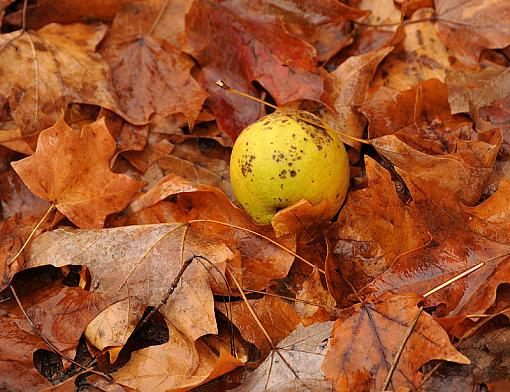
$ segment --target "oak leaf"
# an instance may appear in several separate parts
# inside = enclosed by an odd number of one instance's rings
[[[357,304],[342,311],[335,322],[322,367],[325,378],[333,380],[336,390],[357,391],[366,391],[381,390],[385,379],[399,347],[418,313],[417,304],[420,300],[420,296],[410,294],[394,296],[387,295],[372,303]],[[390,390],[402,388],[414,388],[418,386],[422,378],[419,368],[431,359],[440,359],[465,364],[470,362],[468,358],[456,351],[450,342],[448,336],[428,313],[422,312],[403,350],[389,385]]]
[[[32,156],[12,163],[12,166],[30,190],[36,195],[55,204],[56,208],[78,226],[85,228],[97,228],[102,227],[106,216],[123,209],[141,185],[126,175],[116,174],[110,171],[109,164],[115,150],[115,144],[102,119],[83,127],[80,133],[70,128],[62,118],[52,127],[47,129],[40,134],[36,152]]]

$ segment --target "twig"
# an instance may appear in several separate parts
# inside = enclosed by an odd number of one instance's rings
[[[383,385],[381,392],[386,391],[391,381],[392,376],[398,364],[400,358],[405,346],[415,327],[417,323],[423,309],[424,308],[420,307],[412,323],[407,330],[403,340],[400,345],[394,358]]]
[[[425,298],[431,295],[449,285],[473,272],[482,267],[487,263],[483,262],[480,262],[480,263],[474,266],[460,274],[449,280],[443,283],[424,294],[423,295],[424,299]]]
[[[164,298],[163,298],[158,306],[154,307],[140,323],[136,329],[137,331],[141,329],[155,313],[161,309],[161,307],[165,305],[172,294],[175,290],[181,278],[186,270],[195,258],[196,256],[194,255],[189,258],[185,260],[178,273],[174,279]]]
[[[336,133],[342,136],[358,142],[364,144],[372,145],[372,143],[368,140],[357,138],[353,136],[337,131],[322,123],[316,122],[309,119],[299,114],[299,110],[295,112],[292,112],[293,115],[303,121],[314,126],[324,129],[328,131]],[[217,86],[231,93],[233,93],[255,101],[263,104],[272,108],[276,110],[286,110],[280,108],[265,101],[242,92],[231,87],[227,85],[224,81],[220,79],[216,83]]]
[[[31,232],[29,236],[20,249],[12,259],[10,262],[10,264],[17,260],[17,259],[22,253],[28,244],[39,228],[40,226],[45,220],[50,213],[55,207],[54,203],[53,205],[52,203],[44,215],[39,221],[37,224]]]
[[[24,308],[13,286],[9,285],[10,288],[19,308],[33,329],[43,340],[51,350],[62,357],[85,371],[89,371],[100,376],[105,378],[108,380],[112,380],[111,376],[102,372],[91,369],[77,362],[65,354],[60,351],[53,343],[48,340],[36,326]]]
[[[266,240],[275,246],[283,250],[314,268],[316,267],[314,264],[300,256],[296,253],[275,241],[255,231],[239,226],[215,220],[205,219],[197,219],[193,220],[189,220],[187,223],[191,224],[196,223],[213,223],[229,227],[250,233],[258,237]],[[324,270],[317,268],[321,273],[325,274]]]

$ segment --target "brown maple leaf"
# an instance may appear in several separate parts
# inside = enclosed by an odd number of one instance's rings
[[[484,263],[480,268],[470,274],[427,297],[426,304],[445,304],[444,314],[450,316],[482,313],[494,303],[498,284],[510,281],[508,273],[510,264],[510,239],[508,235],[507,213],[510,187],[506,184],[491,198],[481,205],[474,207],[467,207],[451,192],[399,170],[413,198],[417,212],[426,226],[432,238],[430,242],[423,246],[399,256],[391,267],[367,286],[366,291],[381,294],[388,291],[397,292],[413,292],[421,295],[477,265]]]
[[[117,104],[117,99],[112,89],[110,72],[108,66],[95,51],[95,47],[103,39],[107,26],[82,24],[66,25],[50,24],[35,32],[18,31],[0,35],[0,72],[3,76],[0,80],[0,98],[7,99],[11,116],[21,130],[22,135],[32,135],[54,124],[70,102],[79,102],[102,106],[123,115]],[[136,123],[137,119],[128,119]]]
[[[116,174],[110,171],[109,164],[115,150],[115,144],[102,119],[83,127],[80,133],[70,128],[62,118],[52,127],[47,129],[40,134],[36,152],[32,156],[12,163],[12,166],[30,190],[38,196],[53,203],[55,207],[79,227],[102,227],[106,216],[123,209],[141,185],[126,175]]]
[[[488,48],[494,49],[507,47],[510,43],[510,5],[507,0],[434,0],[437,16],[436,26],[442,38],[455,52],[461,61],[474,66],[478,65],[478,60],[483,49]]]
[[[207,96],[205,92],[190,74],[193,62],[176,47],[164,39],[152,35],[153,29],[151,25],[139,24],[140,17],[139,10],[136,6],[125,7],[114,19],[110,33],[100,49],[102,56],[110,66],[112,73],[113,84],[119,98],[119,102],[124,111],[134,118],[147,122],[151,116],[156,113],[162,116],[180,113],[184,114],[191,129],[197,117]],[[159,7],[155,8],[156,12],[166,5],[162,1]],[[183,13],[180,17],[185,18]]]
[[[417,215],[413,206],[404,204],[399,197],[392,181],[390,173],[370,158],[365,157],[365,162],[368,181],[368,187],[349,194],[336,223],[328,232],[328,238],[331,244],[331,252],[326,262],[326,277],[329,289],[337,301],[345,305],[353,304],[347,297],[352,294],[352,288],[346,284],[346,279],[357,291],[363,287],[386,270],[399,255],[426,244],[430,238],[426,228]]]
[[[372,391],[381,389],[398,349],[419,311],[416,305],[420,300],[420,296],[409,294],[407,295],[387,295],[372,303],[358,304],[342,311],[339,318],[335,322],[322,368],[325,378],[333,380],[336,390],[341,391]],[[417,387],[422,377],[419,368],[432,359],[446,360],[464,364],[470,363],[469,359],[457,352],[451,344],[447,335],[428,313],[422,312],[405,345],[389,386],[392,390]]]

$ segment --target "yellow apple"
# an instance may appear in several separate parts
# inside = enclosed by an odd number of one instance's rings
[[[277,111],[246,127],[237,139],[233,147],[230,163],[230,177],[235,197],[255,222],[263,224],[270,223],[276,212],[303,199],[307,200],[315,206],[325,200],[329,201],[331,216],[335,214],[341,206],[348,189],[350,176],[349,163],[345,148],[335,133],[327,131],[304,120],[320,124],[320,119],[310,113],[302,111]]]

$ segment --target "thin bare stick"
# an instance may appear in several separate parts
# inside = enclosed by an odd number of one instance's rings
[[[258,237],[266,240],[275,246],[281,249],[314,268],[316,267],[314,264],[300,256],[296,253],[275,241],[255,231],[239,226],[215,220],[205,219],[197,219],[193,220],[186,221],[190,224],[197,223],[212,223],[221,225],[229,227],[250,233]],[[318,268],[319,272],[325,274],[324,270]]]
[[[137,327],[136,329],[139,330],[148,322],[156,312],[160,310],[162,306],[164,306],[177,287],[181,278],[186,270],[192,262],[196,256],[192,256],[185,260],[164,297],[159,304],[150,311],[143,319]]]
[[[268,341],[271,346],[273,351],[277,353],[285,364],[297,379],[301,379],[300,378],[295,371],[287,361],[281,354],[276,346],[272,340],[272,339],[262,324],[260,320],[246,297],[239,283],[232,272],[227,267],[226,271],[229,273],[245,303],[249,312],[256,323]]]
[[[403,340],[400,345],[394,358],[383,385],[381,392],[386,391],[391,381],[392,376],[397,366],[400,359],[402,353],[408,340],[412,333],[417,323],[423,309],[424,308],[420,307],[412,323],[408,328],[405,335]]]
[[[59,355],[80,368],[84,370],[89,371],[100,376],[105,378],[108,380],[112,380],[111,376],[96,370],[87,367],[77,362],[62,352],[40,332],[24,308],[13,286],[9,285],[10,288],[19,308],[33,329],[52,351]]]
[[[251,100],[255,101],[264,105],[272,108],[276,110],[280,110],[280,108],[279,107],[265,101],[261,99],[257,98],[245,93],[233,88],[228,85],[222,80],[221,79],[217,81],[216,80],[216,85],[221,88],[231,93],[236,94]]]
[[[251,293],[256,293],[269,296],[280,298],[296,302],[299,302],[314,306],[321,307],[330,310],[335,311],[340,310],[334,307],[301,299],[295,298],[290,297],[277,294],[270,293],[262,291],[253,290],[247,289],[243,289],[244,292]]]
[[[55,207],[53,203],[48,209],[44,215],[39,221],[32,231],[31,232],[29,236],[20,249],[13,258],[10,262],[10,264],[17,260],[18,257],[22,254],[24,250],[31,240],[41,225],[46,219],[48,215],[52,212]]]
[[[168,6],[169,2],[170,1],[166,0],[165,2],[160,9],[159,13],[158,14],[151,27],[147,33],[147,35],[151,35],[159,22],[165,11]]]
[[[340,135],[363,144],[371,145],[372,143],[368,140],[357,138],[353,136],[337,131],[322,123],[313,121],[305,117],[300,115],[299,110],[291,113],[294,116],[305,122],[317,127],[321,128],[326,130]],[[276,110],[285,111],[285,108],[280,108],[265,101],[242,92],[238,90],[234,89],[229,86],[222,80],[218,80],[216,83],[219,87],[229,92],[242,96],[246,98],[263,104],[272,108]]]
[[[487,262],[480,262],[480,263],[474,266],[460,274],[436,287],[424,294],[423,295],[424,299],[447,286],[468,275],[480,268],[484,266]]]

